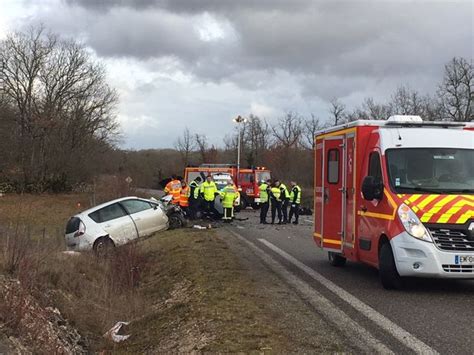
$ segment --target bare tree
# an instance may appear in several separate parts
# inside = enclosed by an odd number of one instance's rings
[[[208,156],[209,146],[207,136],[203,134],[198,134],[197,132],[194,137],[197,148],[200,154],[201,159],[201,163],[208,163]]]
[[[331,120],[333,120],[335,126],[341,123],[342,123],[344,116],[345,106],[339,99],[335,98],[332,98],[330,102],[330,107],[329,111],[331,116]]]
[[[190,161],[190,156],[193,151],[194,150],[196,145],[192,135],[188,127],[186,127],[184,131],[182,136],[178,138],[175,144],[175,148],[179,151],[182,157],[183,162],[185,166],[188,166]]]
[[[0,94],[14,107],[16,120],[14,135],[19,148],[18,156],[19,166],[23,176],[21,182],[24,186],[32,182],[46,183],[47,181],[60,180],[78,176],[72,172],[84,167],[79,159],[90,154],[92,148],[113,143],[117,136],[117,124],[115,120],[115,109],[118,98],[114,90],[107,85],[105,71],[102,65],[93,61],[90,55],[83,46],[73,41],[59,40],[56,36],[46,33],[43,27],[31,27],[27,32],[10,34],[0,44]]]
[[[391,114],[391,106],[386,104],[376,103],[374,99],[370,97],[365,98],[361,106],[346,114],[344,119],[348,122],[358,120],[383,120],[387,119]]]
[[[284,148],[296,148],[300,146],[300,140],[302,136],[303,132],[303,128],[302,121],[301,117],[297,114],[292,112],[288,112],[287,114],[279,119],[276,125],[272,126],[272,130],[275,141],[275,145],[278,145]]]
[[[243,136],[243,143],[245,155],[247,162],[248,166],[260,165],[263,163],[262,159],[264,151],[268,148],[270,141],[270,129],[268,124],[265,120],[258,117],[254,115],[250,115],[248,120],[245,125],[245,130]]]
[[[474,72],[473,65],[463,58],[458,58],[454,57],[449,63],[445,65],[445,71],[443,80],[439,87],[438,93],[443,105],[444,110],[448,120],[465,122],[474,119],[473,115],[472,102],[474,98]]]
[[[315,147],[315,138],[316,132],[323,128],[320,124],[320,120],[312,113],[311,118],[304,121],[303,134],[304,139],[304,143],[303,144],[305,148],[310,149],[314,149]]]
[[[424,110],[423,98],[421,94],[415,90],[411,89],[408,85],[403,85],[398,87],[392,96],[389,104],[390,110],[393,114],[410,115],[419,115],[423,116],[423,108]]]

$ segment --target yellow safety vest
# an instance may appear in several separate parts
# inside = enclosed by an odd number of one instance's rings
[[[268,194],[267,190],[269,186],[265,183],[262,183],[259,187],[260,202],[263,203],[269,202],[268,201]]]
[[[222,206],[225,208],[232,208],[238,196],[238,192],[236,188],[232,186],[227,186],[221,191],[222,201]]]
[[[216,185],[214,181],[208,182],[206,181],[201,184],[200,188],[200,192],[204,195],[204,200],[209,201],[214,201],[215,197],[215,193],[218,192],[217,186]]]
[[[281,192],[279,187],[272,187],[271,190],[272,194],[277,201],[281,201]]]

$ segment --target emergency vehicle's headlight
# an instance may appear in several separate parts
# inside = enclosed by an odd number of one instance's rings
[[[403,225],[406,231],[412,236],[418,239],[423,240],[428,242],[432,242],[432,239],[428,231],[411,208],[404,204],[401,204],[398,209],[398,214],[399,218]]]

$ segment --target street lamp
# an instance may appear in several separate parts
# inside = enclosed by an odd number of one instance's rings
[[[241,128],[240,126],[241,124],[246,122],[248,120],[240,115],[233,119],[233,120],[238,126],[238,139],[237,158],[237,175],[239,178],[240,174],[240,160],[241,140]]]

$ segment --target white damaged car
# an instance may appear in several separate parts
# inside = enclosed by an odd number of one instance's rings
[[[160,202],[136,197],[126,197],[113,200],[84,211],[70,218],[67,224],[65,236],[66,246],[68,250],[78,251],[93,250],[99,254],[110,247],[122,245],[138,238],[148,236],[158,231],[164,230],[168,228],[168,218],[163,206]]]

